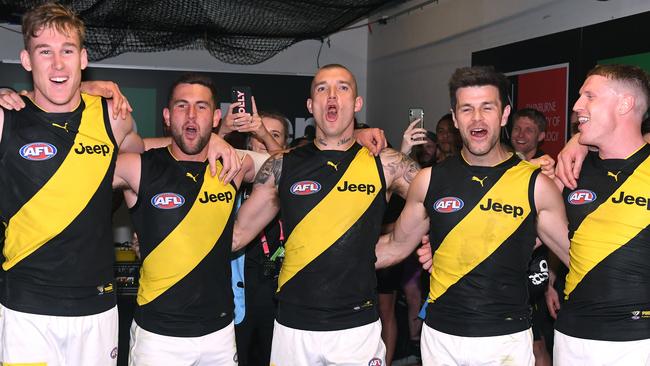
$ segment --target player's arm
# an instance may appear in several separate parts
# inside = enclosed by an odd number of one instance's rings
[[[384,174],[389,191],[397,194],[406,199],[410,184],[418,173],[419,167],[417,163],[408,156],[391,148],[386,148],[380,152],[380,158],[382,162]]]
[[[128,207],[132,207],[136,203],[141,177],[141,158],[140,154],[132,153],[124,153],[118,155],[112,184],[114,189],[120,189],[124,190],[124,196]]]
[[[232,250],[237,251],[253,240],[258,233],[262,231],[267,224],[270,223],[279,211],[279,203],[278,184],[282,170],[283,154],[280,153],[272,156],[264,163],[255,178],[252,192],[248,199],[244,201],[237,214],[234,225]]]
[[[377,260],[375,264],[375,268],[384,268],[398,263],[408,256],[417,246],[422,240],[427,233],[429,228],[429,219],[424,205],[424,201],[429,184],[430,176],[430,168],[426,168],[416,176],[411,184],[406,201],[405,206],[396,223],[393,231],[387,234],[381,236],[376,247],[376,254]]]
[[[244,150],[236,149],[238,155],[242,161],[242,165],[243,181],[249,183],[253,183],[256,175],[259,171],[270,155],[265,153],[260,153],[249,150]]]
[[[112,130],[118,146],[120,153],[142,153],[144,150],[144,143],[141,137],[137,133],[134,128],[135,123],[131,114],[127,113],[126,118],[121,118],[121,116],[117,118],[110,117]],[[113,106],[113,102],[111,99],[107,99],[108,109],[112,110]]]
[[[545,245],[547,245],[564,264],[568,266],[569,260],[569,249],[568,222],[564,205],[561,195],[554,182],[544,175],[540,174],[536,178],[534,195],[535,203],[537,210],[537,232],[539,237]]]

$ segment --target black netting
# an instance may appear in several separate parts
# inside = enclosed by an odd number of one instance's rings
[[[73,8],[82,18],[87,26],[86,44],[90,60],[95,61],[115,56],[125,52],[147,52],[177,49],[205,49],[216,58],[224,62],[235,64],[255,64],[266,60],[295,43],[307,39],[320,39],[339,30],[382,6],[404,0],[285,1],[263,0],[254,1],[238,0],[160,0],[156,1],[138,0],[75,0],[60,2]],[[15,19],[26,10],[44,1],[14,1],[0,0],[0,17],[5,20]]]

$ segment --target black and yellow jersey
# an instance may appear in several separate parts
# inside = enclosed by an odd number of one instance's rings
[[[569,230],[571,239],[569,272],[567,276],[564,294],[566,302],[562,305],[556,326],[559,331],[570,336],[591,339],[613,341],[650,339],[650,145],[645,145],[627,159],[600,159],[597,153],[590,153],[583,164],[576,190],[565,189],[564,194],[569,223]]]
[[[277,321],[285,326],[306,330],[340,330],[371,323],[378,319],[376,290],[375,261],[375,245],[378,239],[386,204],[385,180],[380,159],[371,155],[367,149],[355,144],[346,151],[320,151],[313,143],[284,154],[281,177],[278,185],[282,219],[287,237],[285,257],[278,281],[278,297],[279,301]]]
[[[535,228],[536,214],[534,199],[534,185],[539,169],[514,155],[505,161],[493,167],[469,166],[461,156],[450,157],[432,169],[429,187],[424,203],[431,222],[430,237],[433,253],[433,263],[426,320],[427,325],[442,332],[460,336],[497,336],[522,331],[530,327],[530,314],[527,289],[527,270],[535,242],[536,232]]]
[[[132,218],[139,239],[142,264],[136,308],[134,318],[138,325],[148,331],[167,336],[188,337],[203,336],[227,326],[233,319],[233,296],[230,282],[231,270],[229,257],[231,252],[234,218],[233,212],[236,190],[234,184],[225,185],[215,177],[211,176],[207,162],[176,161],[167,148],[148,150],[141,157],[141,177],[137,201],[131,209]],[[222,168],[218,162],[218,172]]]
[[[80,104],[74,111],[67,113],[46,113],[25,97],[26,107],[20,111],[4,111],[4,125],[0,149],[0,215],[5,231],[2,243],[2,282],[0,286],[0,300],[4,306],[14,310],[38,314],[64,316],[78,316],[94,314],[110,309],[116,304],[113,281],[112,192],[111,188],[116,156],[116,143],[111,130],[106,101],[98,97],[83,95]]]

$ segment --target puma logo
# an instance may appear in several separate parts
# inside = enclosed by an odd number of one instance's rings
[[[335,171],[338,171],[338,166],[340,163],[341,162],[334,164],[336,163],[330,162],[332,161],[327,161],[327,165],[333,167]]]
[[[618,181],[618,175],[619,175],[621,171],[619,171],[615,174],[610,171],[608,171],[607,174],[607,176],[612,177],[614,178],[617,183]]]
[[[59,128],[60,128],[66,131],[67,132],[69,132],[68,127],[68,122],[64,122],[66,123],[63,125],[58,124],[56,123],[52,123],[53,126]]]
[[[470,180],[480,183],[481,187],[484,187],[484,182],[487,177],[486,175],[485,177],[481,179],[475,176],[472,176],[472,179]]]
[[[186,172],[186,177],[190,178],[191,179],[196,183],[197,182],[197,178],[199,174],[198,173],[195,175],[190,174],[192,173]]]

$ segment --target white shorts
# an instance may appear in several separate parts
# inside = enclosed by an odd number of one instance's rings
[[[228,326],[207,335],[198,337],[175,337],[161,335],[147,331],[139,326],[133,321],[130,330],[130,341],[129,366],[190,365],[198,366],[203,365],[216,365],[233,366],[237,365],[237,355],[235,341],[234,323],[231,322]]]
[[[504,365],[533,366],[535,361],[532,348],[533,338],[531,329],[507,335],[482,337],[467,337],[451,335],[440,332],[424,324],[422,329],[421,342],[422,366],[489,366]]]
[[[554,342],[553,357],[555,366],[599,366],[603,365],[612,366],[650,366],[650,339],[634,341],[610,341],[594,340],[572,337],[555,330],[554,335]]]
[[[118,311],[116,307],[98,314],[85,316],[55,316],[32,314],[12,310],[0,305],[0,361],[7,366],[16,364],[21,365],[26,364],[54,366],[83,366],[87,365],[108,366],[116,366],[118,349]]]
[[[310,331],[291,328],[281,325],[276,321],[274,326],[270,365],[277,366],[309,365],[314,366],[322,365],[335,366],[384,366],[386,349],[381,338],[381,323],[378,319],[376,322],[363,326],[334,331]]]

